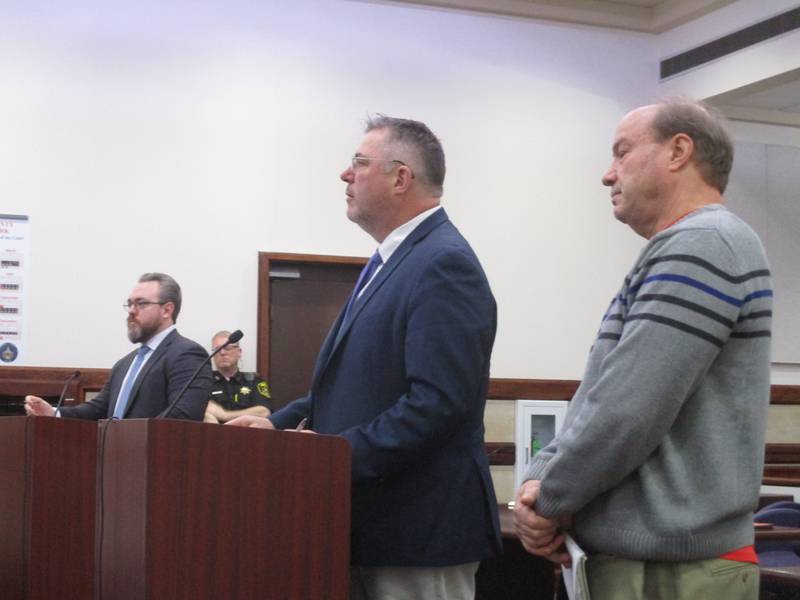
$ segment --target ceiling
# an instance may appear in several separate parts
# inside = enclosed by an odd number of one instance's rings
[[[707,99],[712,103],[717,106],[731,119],[770,124],[800,127],[800,69],[784,73],[778,76]]]
[[[736,0],[387,0],[392,2],[430,6],[449,9],[488,13],[500,15],[622,29],[650,33],[660,33],[698,18],[731,3]],[[722,110],[730,119],[800,127],[800,69],[707,99]]]
[[[532,18],[624,29],[652,33],[659,33],[687,22],[735,1],[731,0],[464,0],[394,0],[401,3],[415,4],[528,18]]]

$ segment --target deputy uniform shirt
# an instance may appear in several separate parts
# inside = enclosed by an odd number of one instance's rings
[[[255,406],[265,406],[272,412],[272,405],[271,392],[267,382],[255,373],[246,373],[239,371],[228,381],[219,372],[213,371],[213,382],[210,392],[209,399],[217,403],[225,410],[241,410]]]

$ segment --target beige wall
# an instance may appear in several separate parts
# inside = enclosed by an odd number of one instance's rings
[[[800,432],[800,405],[772,405],[769,410],[767,428],[767,436],[766,438],[768,443],[798,443],[798,432]]]
[[[798,443],[798,437],[797,433],[800,429],[800,405],[771,405],[768,414],[767,437],[767,443]],[[485,412],[486,442],[498,442],[513,443],[515,426],[514,419],[514,401],[489,400]],[[514,466],[492,466],[491,471],[498,502],[508,502],[514,498]],[[776,490],[786,494],[786,489]]]
[[[486,442],[513,442],[515,426],[515,405],[513,401],[489,400],[486,405],[484,421],[486,430],[485,437]],[[507,502],[514,498],[514,466],[491,466],[491,472],[498,502]]]

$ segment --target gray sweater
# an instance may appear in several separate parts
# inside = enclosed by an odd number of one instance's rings
[[[525,478],[542,480],[536,511],[547,518],[574,514],[574,535],[585,550],[634,559],[680,561],[713,558],[754,542],[752,516],[761,483],[769,392],[772,290],[766,257],[761,243],[751,228],[721,205],[710,205],[694,212],[650,239],[603,318],[580,386],[570,404],[562,430],[534,459]]]

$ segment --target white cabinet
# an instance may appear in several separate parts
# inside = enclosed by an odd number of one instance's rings
[[[563,424],[569,401],[533,400],[516,400],[515,405],[515,488],[519,487],[526,472],[531,458],[538,451],[550,443]]]

